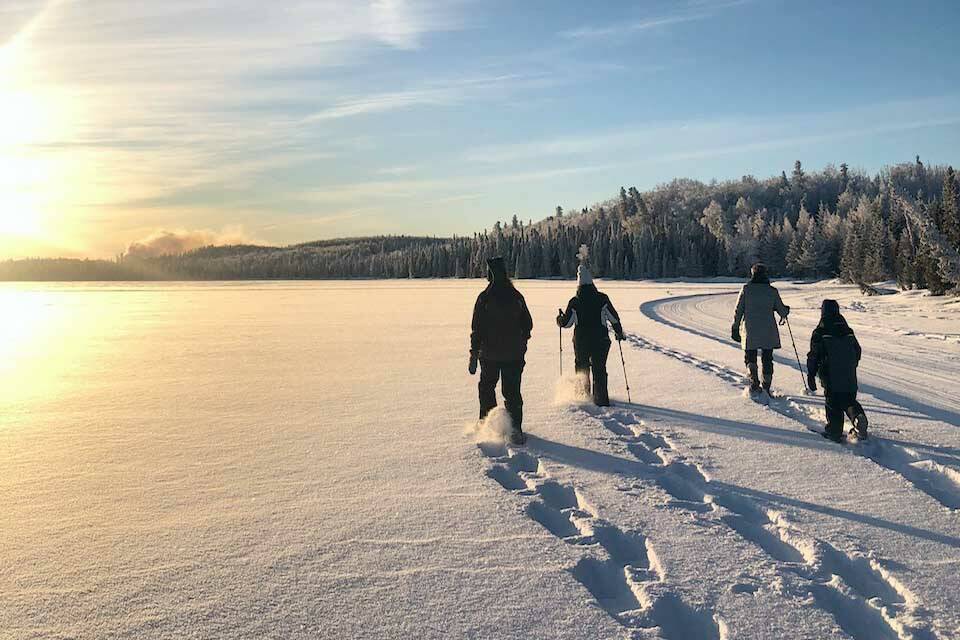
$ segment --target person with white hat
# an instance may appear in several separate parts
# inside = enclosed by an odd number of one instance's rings
[[[608,390],[606,362],[611,345],[608,326],[613,328],[617,340],[622,342],[625,338],[619,316],[608,296],[598,291],[595,285],[584,254],[577,272],[578,292],[568,303],[566,310],[558,310],[557,323],[562,328],[575,327],[573,339],[575,354],[575,369],[583,379],[587,394],[591,392],[590,375],[592,371],[592,399],[597,406],[610,406]]]

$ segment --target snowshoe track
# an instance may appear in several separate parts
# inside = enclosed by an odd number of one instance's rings
[[[593,408],[576,409],[598,419],[639,462],[648,467],[649,476],[668,496],[667,507],[686,510],[703,523],[723,525],[757,547],[771,559],[779,572],[796,576],[801,589],[797,596],[815,602],[818,607],[832,616],[842,630],[856,640],[884,640],[931,639],[936,637],[911,593],[873,558],[848,554],[834,547],[828,542],[805,533],[794,525],[781,513],[715,483],[694,463],[686,459],[669,435],[650,430],[644,422],[628,411],[612,409],[595,414]],[[654,455],[660,461],[650,463]]]
[[[586,588],[600,607],[634,637],[648,638],[652,630],[665,640],[727,640],[725,623],[710,612],[696,609],[685,603],[666,583],[665,575],[650,541],[640,532],[623,530],[603,519],[575,487],[552,479],[539,458],[526,451],[502,444],[484,442],[477,445],[492,464],[485,473],[507,491],[529,498],[524,510],[525,514],[555,536],[568,544],[583,547],[584,555],[570,571],[571,575]]]
[[[960,509],[960,471],[925,457],[908,445],[902,445],[885,438],[877,437],[874,429],[869,439],[863,442],[859,442],[848,450],[898,474],[917,489],[934,499],[942,505],[951,509]],[[712,374],[739,390],[750,383],[746,377],[726,367],[675,349],[661,345],[642,337],[630,334],[627,339],[636,347],[653,351],[685,363]],[[799,423],[808,429],[821,426],[826,419],[822,411],[804,407],[789,396],[773,397],[766,407]]]

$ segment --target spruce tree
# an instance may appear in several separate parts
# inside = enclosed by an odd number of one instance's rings
[[[829,257],[826,243],[818,223],[815,219],[808,226],[802,244],[802,252],[800,263],[803,274],[808,277],[815,278],[826,274],[829,264]]]
[[[960,196],[956,177],[953,167],[948,166],[944,179],[940,210],[941,230],[954,247],[960,250]]]

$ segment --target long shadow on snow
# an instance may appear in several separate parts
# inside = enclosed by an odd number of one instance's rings
[[[825,450],[835,451],[837,446],[807,432],[789,431],[742,422],[711,417],[674,409],[625,402],[618,404],[618,408],[629,410],[652,421],[660,417],[665,423],[712,433],[741,436],[764,441]],[[728,491],[775,503],[789,505],[799,508],[847,519],[954,547],[960,548],[960,538],[955,537],[836,508],[737,486],[714,480],[710,481],[718,486],[722,486]],[[649,471],[642,469],[635,476],[643,478],[651,477]],[[574,447],[551,443],[560,448],[585,451]],[[576,464],[577,455],[568,455],[567,462]],[[625,461],[620,457],[599,455],[619,461]]]
[[[960,414],[950,410],[933,406],[920,402],[916,399],[882,388],[871,385],[860,384],[860,390],[886,402],[893,404],[925,414],[930,418],[956,426],[960,426]],[[660,314],[657,309],[663,303],[702,297],[708,297],[724,295],[737,295],[734,293],[723,292],[707,294],[697,294],[658,299],[646,302],[640,305],[640,312],[656,322],[724,345],[739,350],[729,339],[724,338],[671,321]],[[774,353],[774,360],[781,365],[798,371],[794,361]]]
[[[553,441],[528,433],[527,447],[534,450],[555,461],[588,470],[607,474],[634,477],[652,477],[642,464],[635,460],[616,456]]]

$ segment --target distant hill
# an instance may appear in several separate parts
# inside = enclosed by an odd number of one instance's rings
[[[177,255],[143,256],[127,254],[114,261],[43,259],[0,262],[1,280],[265,279],[421,278],[478,277],[484,275],[486,258],[502,255],[516,278],[574,277],[578,246],[590,247],[591,265],[597,276],[613,278],[744,276],[753,262],[764,261],[772,274],[814,278],[838,276],[853,282],[895,279],[905,288],[920,287],[939,294],[957,285],[956,270],[950,266],[960,248],[960,218],[957,176],[951,167],[925,166],[918,157],[915,162],[897,164],[870,176],[842,165],[808,173],[797,160],[791,172],[760,179],[750,176],[722,182],[678,179],[645,192],[623,187],[614,198],[569,214],[557,207],[554,215],[526,225],[515,216],[471,237],[380,236],[316,241],[282,247],[243,245],[205,247]]]

